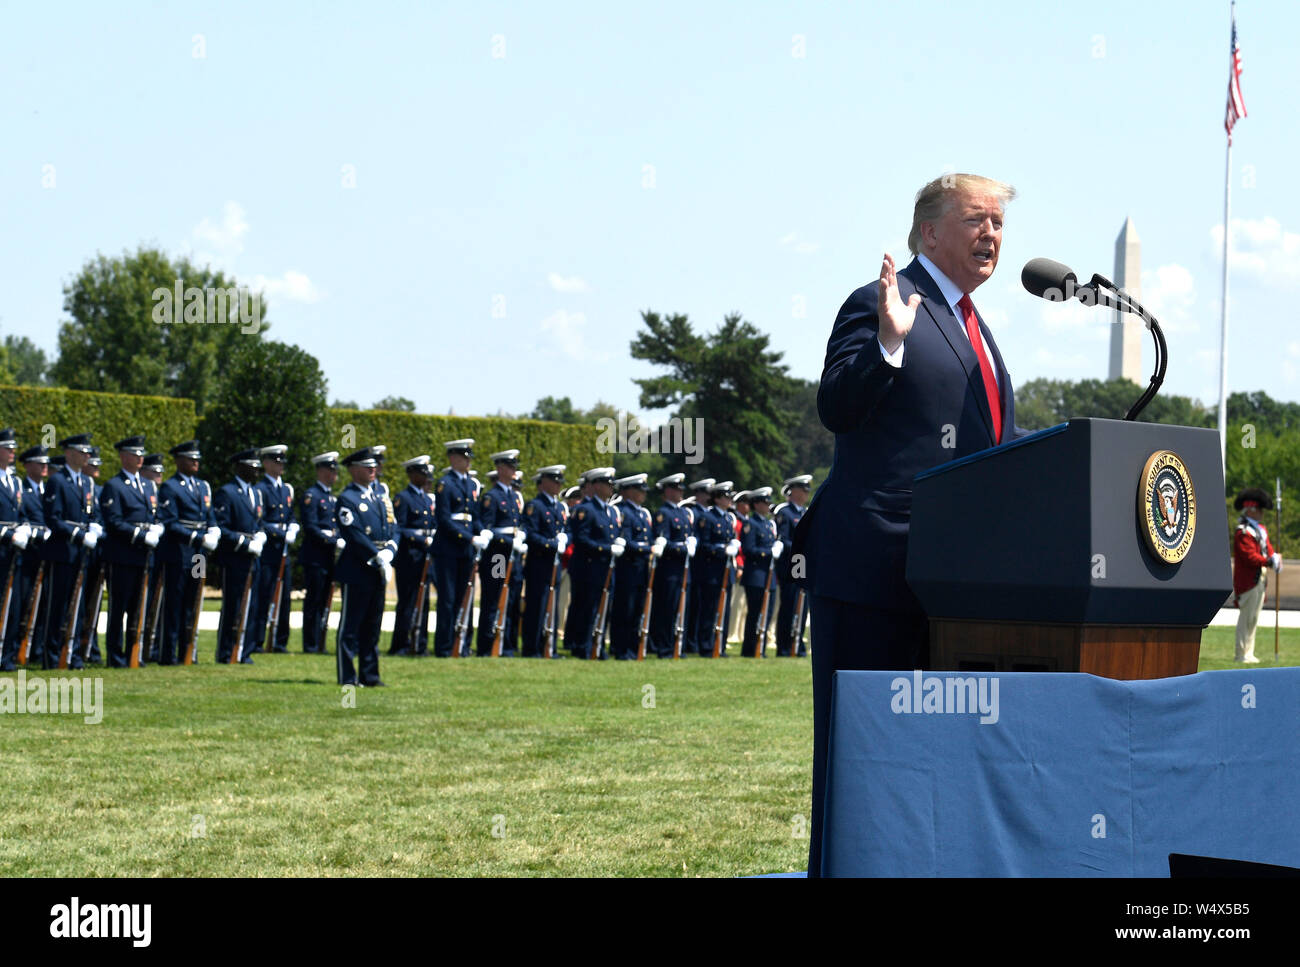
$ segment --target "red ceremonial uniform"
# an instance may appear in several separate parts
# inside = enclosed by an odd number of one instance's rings
[[[1257,522],[1256,525],[1263,537],[1263,550],[1252,528],[1244,524],[1238,525],[1233,539],[1233,586],[1235,595],[1239,595],[1251,589],[1258,583],[1261,568],[1268,566],[1274,551],[1265,528]]]

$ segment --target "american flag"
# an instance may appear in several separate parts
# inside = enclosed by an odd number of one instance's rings
[[[1231,141],[1231,132],[1236,122],[1247,115],[1240,87],[1240,76],[1242,72],[1242,60],[1237,40],[1235,21],[1235,4],[1234,6],[1231,34],[1231,63],[1225,122],[1229,145]]]

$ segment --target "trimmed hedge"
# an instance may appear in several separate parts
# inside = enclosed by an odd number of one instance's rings
[[[131,435],[144,434],[150,452],[163,452],[171,473],[169,447],[195,437],[197,419],[194,400],[155,396],[144,396],[41,387],[0,386],[0,426],[13,426],[17,441],[17,455],[37,443],[47,443],[53,456],[59,454],[57,442],[72,434],[91,433],[93,443],[100,446],[103,463],[100,478],[101,483],[120,471],[114,443]]]
[[[566,479],[573,483],[579,473],[594,467],[611,464],[612,454],[600,454],[596,448],[599,431],[595,426],[488,417],[460,417],[371,410],[330,409],[334,438],[317,452],[334,449],[344,455],[363,446],[384,443],[387,447],[384,479],[394,491],[407,485],[401,462],[428,453],[437,471],[448,465],[444,446],[447,441],[466,438],[475,439],[473,467],[485,483],[492,466],[490,454],[508,449],[520,449],[520,468],[525,474],[524,493],[532,495],[531,475],[542,466],[566,464]]]

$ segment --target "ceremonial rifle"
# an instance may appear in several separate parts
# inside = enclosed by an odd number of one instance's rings
[[[82,594],[88,563],[88,552],[83,558],[78,570],[72,592],[71,607],[65,621],[61,636],[62,642],[58,668],[63,669],[68,668],[69,660],[74,642],[78,619],[80,615]]]
[[[512,574],[515,554],[511,549],[502,586],[498,596],[497,608],[494,618],[493,636],[490,652],[491,657],[500,657],[502,649],[502,638],[506,621],[510,582]]]
[[[685,620],[687,600],[687,593],[690,575],[689,563],[690,559],[688,555],[683,572],[683,578],[674,623],[673,660],[682,658],[683,639],[685,632]]]
[[[193,617],[190,625],[189,632],[182,659],[182,664],[190,665],[195,663],[197,655],[197,640],[199,628],[199,621],[202,611],[204,579],[202,575],[206,574],[206,554],[202,558],[204,565],[200,570],[201,576],[197,577],[193,605]]]
[[[153,558],[153,550],[149,549],[141,578],[141,587],[136,615],[137,619],[128,664],[129,668],[139,668],[141,664],[141,655],[145,640],[147,598],[150,583],[149,574]]]
[[[264,638],[265,642],[265,650],[270,653],[273,649],[275,630],[278,624],[286,564],[289,550],[289,544],[286,531],[286,538],[278,566],[276,579],[274,585],[273,595],[268,612],[267,626]]]
[[[89,660],[92,640],[97,628],[98,620],[102,607],[105,585],[105,566],[101,564],[96,570],[91,592],[89,598],[94,600],[95,604],[92,612],[88,612],[86,620],[82,622],[83,627],[80,644],[80,650],[83,662]]]
[[[152,609],[150,607],[149,622],[146,626],[145,640],[147,647],[146,656],[152,656],[157,651],[161,659],[161,652],[156,647],[161,625],[161,610],[162,600],[165,588],[165,571],[164,567],[158,567],[158,578],[153,583],[151,592]]]
[[[424,630],[419,627],[423,602],[427,589],[431,558],[431,551],[425,547],[425,556],[409,621],[407,636],[407,647],[414,654],[420,631]]]
[[[468,581],[459,606],[456,618],[452,657],[462,657],[472,613],[474,583],[482,553],[482,548],[476,548],[475,554]]]
[[[611,552],[611,560],[604,580],[591,641],[591,650],[587,658],[594,660],[598,659],[603,640],[605,624],[607,617],[610,597],[609,590],[616,559]]]
[[[800,588],[797,593],[794,606],[794,615],[792,621],[791,632],[790,657],[796,657],[803,624],[803,616],[806,599],[805,589]]]
[[[29,658],[31,643],[41,600],[44,579],[49,563],[40,563],[37,568],[36,577],[28,600],[26,617],[18,652],[17,661],[19,665],[26,665]]]
[[[228,663],[233,664],[239,663],[241,658],[242,646],[246,632],[254,569],[253,565],[254,561],[250,561],[239,607],[240,615],[237,630],[237,637],[232,647]]]
[[[554,638],[556,630],[557,584],[561,554],[557,551],[554,556],[552,569],[549,582],[545,608],[545,621],[543,631],[542,657],[548,659],[554,657]]]
[[[770,561],[763,592],[760,609],[756,624],[759,636],[757,644],[757,657],[765,658],[769,617],[770,592],[772,584],[773,572],[775,568],[775,560]]]
[[[715,618],[712,648],[712,657],[716,658],[720,656],[723,639],[725,635],[725,614],[726,598],[735,558],[730,557],[724,571],[724,579],[721,586]]]
[[[650,560],[648,582],[643,604],[643,609],[638,631],[637,654],[637,661],[644,660],[649,629],[653,587],[658,557],[652,554]]]
[[[11,563],[3,594],[3,612],[0,616],[0,643],[4,642],[9,624],[15,572],[21,567],[22,559],[22,550],[16,552]]]

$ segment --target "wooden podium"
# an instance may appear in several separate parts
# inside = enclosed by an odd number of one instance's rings
[[[1078,419],[928,471],[915,477],[906,578],[930,619],[930,661],[933,670],[1036,671],[1081,672],[1117,679],[1148,679],[1195,673],[1202,631],[1231,592],[1227,518],[1217,432],[1207,429],[1095,419]]]

